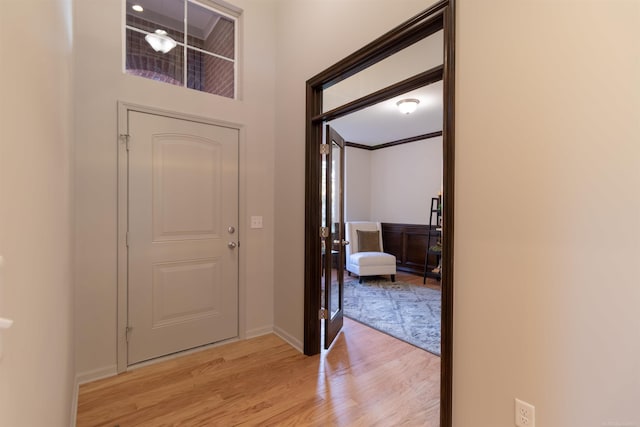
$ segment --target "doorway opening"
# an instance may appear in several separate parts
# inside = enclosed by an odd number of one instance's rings
[[[437,206],[442,194],[442,127],[443,121],[442,80],[378,103],[330,122],[331,129],[345,138],[343,185],[344,222],[346,246],[343,257],[337,258],[336,236],[332,236],[332,286],[342,279],[344,315],[440,357],[441,291],[439,269],[441,238],[439,219],[441,210]],[[409,114],[402,112],[397,106],[407,99],[415,100],[417,109]],[[442,39],[440,31],[433,36],[432,50],[442,49]],[[337,264],[341,260],[345,268]]]
[[[322,162],[323,138],[324,124],[414,89],[442,81],[443,89],[442,150],[443,161],[442,180],[442,198],[441,277],[442,299],[441,343],[440,426],[451,427],[452,377],[453,251],[454,185],[454,61],[455,13],[453,0],[445,0],[437,3],[331,67],[307,81],[306,130],[306,168],[305,279],[305,299],[304,354],[311,355],[320,353],[322,319],[326,327],[332,328],[332,322],[341,323],[343,315],[340,286],[336,296],[331,295],[332,286],[324,286],[326,292],[322,293],[322,277],[331,257],[323,256],[323,243],[325,251],[337,241],[339,246],[345,246],[345,235],[343,223],[337,225],[338,238],[327,242],[334,237],[328,228],[334,223],[322,224],[321,206],[318,202],[321,198]],[[442,63],[414,71],[399,80],[380,82],[380,86],[364,95],[331,104],[323,96],[328,89],[402,51],[441,31],[443,36],[442,51]],[[338,301],[338,310],[324,310],[330,307],[332,299]],[[342,262],[340,257],[337,264]]]

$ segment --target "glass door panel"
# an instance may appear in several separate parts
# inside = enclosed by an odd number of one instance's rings
[[[344,234],[344,200],[343,196],[344,176],[344,139],[327,124],[326,129],[326,146],[328,150],[323,161],[323,216],[322,220],[323,226],[326,231],[323,240],[323,270],[325,306],[327,317],[325,327],[325,348],[329,348],[343,325],[343,291],[344,269],[344,247],[347,243]]]

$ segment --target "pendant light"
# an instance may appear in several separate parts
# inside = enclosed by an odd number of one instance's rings
[[[166,31],[161,29],[157,29],[154,33],[145,35],[145,39],[151,46],[156,52],[160,52],[165,54],[172,50],[177,45],[176,41],[169,36]]]

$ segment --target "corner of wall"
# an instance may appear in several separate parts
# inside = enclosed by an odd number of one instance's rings
[[[75,427],[77,424],[78,399],[79,393],[79,384],[76,376],[76,378],[73,390],[71,405],[70,422],[70,427]]]
[[[277,327],[274,327],[274,333],[301,353],[303,353],[303,343],[298,339],[281,328]]]
[[[76,384],[79,386],[91,382],[110,377],[117,375],[117,365],[111,365],[92,370],[79,373],[76,376]]]

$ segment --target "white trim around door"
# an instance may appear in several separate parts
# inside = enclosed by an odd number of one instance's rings
[[[129,124],[128,119],[130,112],[138,112],[175,119],[228,128],[237,130],[239,135],[238,146],[238,219],[236,239],[241,241],[243,220],[246,216],[244,198],[246,186],[243,170],[246,163],[246,157],[244,139],[244,129],[242,125],[190,115],[179,113],[123,102],[118,102],[118,214],[118,236],[117,259],[118,264],[117,291],[117,368],[118,374],[128,369],[127,357],[128,353],[127,346],[129,268],[128,263],[127,233],[129,226],[129,170],[127,149]],[[245,339],[245,314],[246,278],[245,258],[240,251],[238,257],[238,323],[238,335],[235,339]]]

